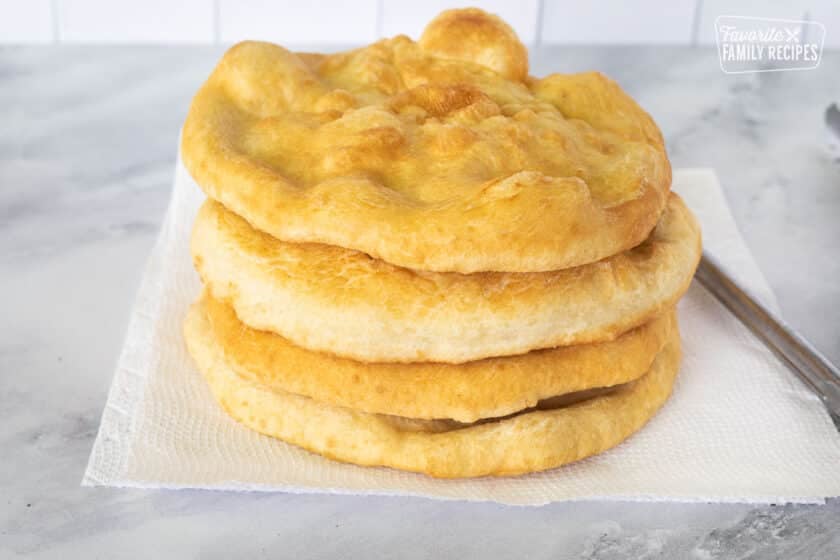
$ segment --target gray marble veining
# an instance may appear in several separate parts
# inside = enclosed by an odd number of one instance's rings
[[[0,558],[79,558],[375,557],[383,553],[408,558],[455,556],[491,558],[837,558],[840,554],[840,500],[823,506],[776,506],[599,502],[559,504],[534,509],[413,499],[81,488],[79,483],[95,433],[141,271],[168,201],[178,130],[191,96],[222,52],[217,47],[46,47],[0,49],[0,293],[3,310],[0,320]],[[822,120],[825,107],[840,98],[840,53],[827,53],[819,69],[807,72],[733,76],[721,74],[714,50],[682,48],[579,48],[542,49],[533,54],[534,72],[599,69],[618,79],[661,123],[674,165],[716,167],[737,221],[776,293],[787,318],[835,361],[840,361],[840,219],[840,160],[829,148]]]

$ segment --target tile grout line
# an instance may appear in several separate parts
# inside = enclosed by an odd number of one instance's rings
[[[703,5],[703,0],[696,0],[691,30],[690,45],[693,47],[697,46],[699,41],[700,27],[702,21]]]
[[[213,44],[221,44],[221,26],[220,15],[221,9],[220,4],[220,0],[213,0],[212,6],[213,8],[213,27],[212,31],[213,37]]]
[[[59,0],[50,0],[50,16],[51,22],[52,42],[56,44],[61,42],[60,23],[59,4]]]
[[[542,46],[542,22],[544,17],[544,13],[545,5],[544,7],[545,0],[537,0],[536,23],[535,33],[534,40],[534,46],[537,47]]]
[[[383,37],[384,25],[384,0],[377,0],[377,5],[375,27],[376,38],[377,40]]]
[[[55,45],[64,42],[62,27],[62,0],[49,0],[50,10],[50,18],[52,41]],[[701,29],[703,20],[704,0],[695,0],[689,42],[690,46],[699,46],[701,39]],[[533,46],[538,47],[543,46],[545,42],[543,26],[547,0],[536,0],[535,22]],[[222,44],[221,21],[222,9],[221,0],[212,0],[212,44]],[[383,36],[386,5],[384,0],[376,0],[375,32],[377,40]],[[810,13],[806,10],[801,19],[811,20]]]

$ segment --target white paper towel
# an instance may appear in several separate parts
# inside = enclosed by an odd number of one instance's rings
[[[194,488],[304,492],[414,495],[445,499],[488,500],[511,504],[538,505],[554,501],[588,499],[767,502],[821,502],[826,497],[840,495],[840,436],[820,402],[696,282],[679,306],[685,358],[672,398],[642,431],[611,451],[559,469],[523,477],[441,480],[385,468],[366,468],[334,462],[242,427],[220,410],[186,352],[181,333],[181,321],[200,288],[187,247],[193,217],[204,196],[179,163],[170,206],[139,291],[125,344],[82,484],[153,488]],[[705,245],[742,284],[773,308],[776,301],[737,231],[714,173],[710,170],[677,170],[673,185],[697,215],[703,227]]]

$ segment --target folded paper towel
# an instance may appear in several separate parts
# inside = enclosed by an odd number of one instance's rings
[[[596,499],[753,502],[821,502],[826,497],[840,495],[840,436],[820,402],[700,286],[694,284],[679,306],[685,359],[672,398],[643,430],[611,451],[556,470],[514,478],[440,480],[385,468],[368,468],[334,462],[240,426],[219,408],[185,350],[181,332],[182,319],[201,287],[192,266],[188,248],[190,228],[203,195],[179,163],[170,205],[138,294],[124,347],[82,484],[150,488],[195,488],[326,493],[414,495],[445,499],[484,500],[533,506],[561,500]],[[713,171],[697,169],[675,171],[673,188],[682,195],[702,223],[705,245],[738,281],[771,307],[777,307],[773,296],[738,232]]]

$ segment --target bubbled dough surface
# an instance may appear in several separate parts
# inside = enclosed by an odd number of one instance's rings
[[[320,242],[358,250],[394,264],[420,270],[471,272],[488,270],[520,272],[554,270],[595,261],[637,245],[649,234],[666,202],[672,175],[660,132],[647,114],[611,80],[597,73],[528,77],[527,52],[508,25],[494,16],[471,9],[444,12],[429,25],[418,43],[402,35],[360,49],[331,55],[299,55],[271,43],[247,42],[231,47],[193,101],[182,135],[182,154],[187,167],[205,191],[259,229],[283,240]]]

